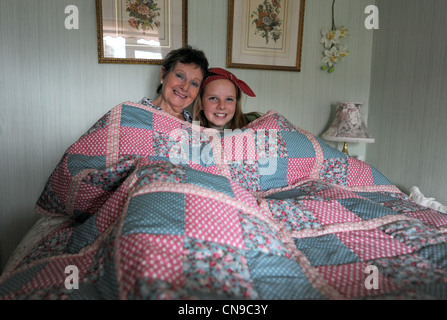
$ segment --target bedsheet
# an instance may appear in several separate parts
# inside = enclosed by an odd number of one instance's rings
[[[221,133],[184,122],[142,105],[126,102],[112,109],[67,150],[49,178],[36,205],[37,213],[50,217],[65,217],[69,219],[37,243],[0,277],[0,299],[329,299],[445,299],[447,295],[447,216],[437,211],[418,205],[369,164],[348,156],[327,145],[319,138],[295,126],[279,113],[272,110],[243,129]]]

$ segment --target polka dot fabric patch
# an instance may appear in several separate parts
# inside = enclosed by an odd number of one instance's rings
[[[149,142],[152,141],[152,131],[138,128],[134,128],[122,127],[120,134],[121,138],[120,143],[121,154],[123,155],[127,154],[132,155],[138,155],[146,157],[150,157],[153,153],[153,145]]]
[[[99,129],[94,131],[90,134],[86,134],[81,137],[76,144],[71,147],[68,152],[75,154],[82,154],[88,156],[93,156],[104,155],[106,152],[106,148],[107,136],[108,132],[107,129]]]
[[[136,282],[141,278],[162,280],[179,286],[184,280],[182,267],[183,253],[183,237],[168,235],[133,234],[123,237],[121,241],[120,253],[121,260],[119,262],[124,277],[123,284],[124,295],[126,296],[131,293]]]
[[[244,244],[242,236],[242,232],[239,221],[239,212],[237,208],[225,204],[217,200],[191,195],[186,197],[185,228],[185,235],[192,238],[230,245],[234,247],[243,248]]]
[[[159,234],[184,235],[184,227],[185,221],[184,217],[185,207],[185,195],[180,193],[158,192],[153,192],[134,197],[128,205],[123,234],[145,233],[150,234]]]
[[[365,185],[373,185],[374,183],[372,174],[370,166],[363,162],[354,158],[348,158],[348,166],[349,170],[348,179],[347,185],[353,187]]]

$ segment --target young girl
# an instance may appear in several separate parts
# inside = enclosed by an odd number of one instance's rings
[[[196,99],[193,111],[193,117],[195,121],[199,121],[201,126],[222,130],[227,129],[237,129],[243,127],[260,116],[258,112],[243,114],[241,104],[242,92],[251,97],[255,97],[254,93],[244,81],[237,79],[235,75],[221,68],[210,68],[207,77],[203,82],[200,95],[200,99]]]

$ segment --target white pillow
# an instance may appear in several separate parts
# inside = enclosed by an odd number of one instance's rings
[[[411,200],[423,206],[439,211],[443,213],[447,213],[447,206],[444,205],[438,202],[433,198],[428,198],[426,197],[422,194],[417,186],[414,186],[410,188],[410,194],[409,196]]]

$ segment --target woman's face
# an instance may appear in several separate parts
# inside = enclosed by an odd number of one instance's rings
[[[200,89],[201,83],[203,79],[203,75],[200,67],[194,64],[185,64],[178,62],[171,72],[165,74],[162,69],[162,79],[163,83],[162,92],[162,103],[160,106],[168,112],[174,114],[179,114],[194,101],[198,94]]]
[[[210,127],[220,130],[224,129],[225,125],[232,119],[235,113],[237,98],[236,87],[231,81],[224,79],[220,79],[209,82],[204,89],[202,100],[202,109]]]

